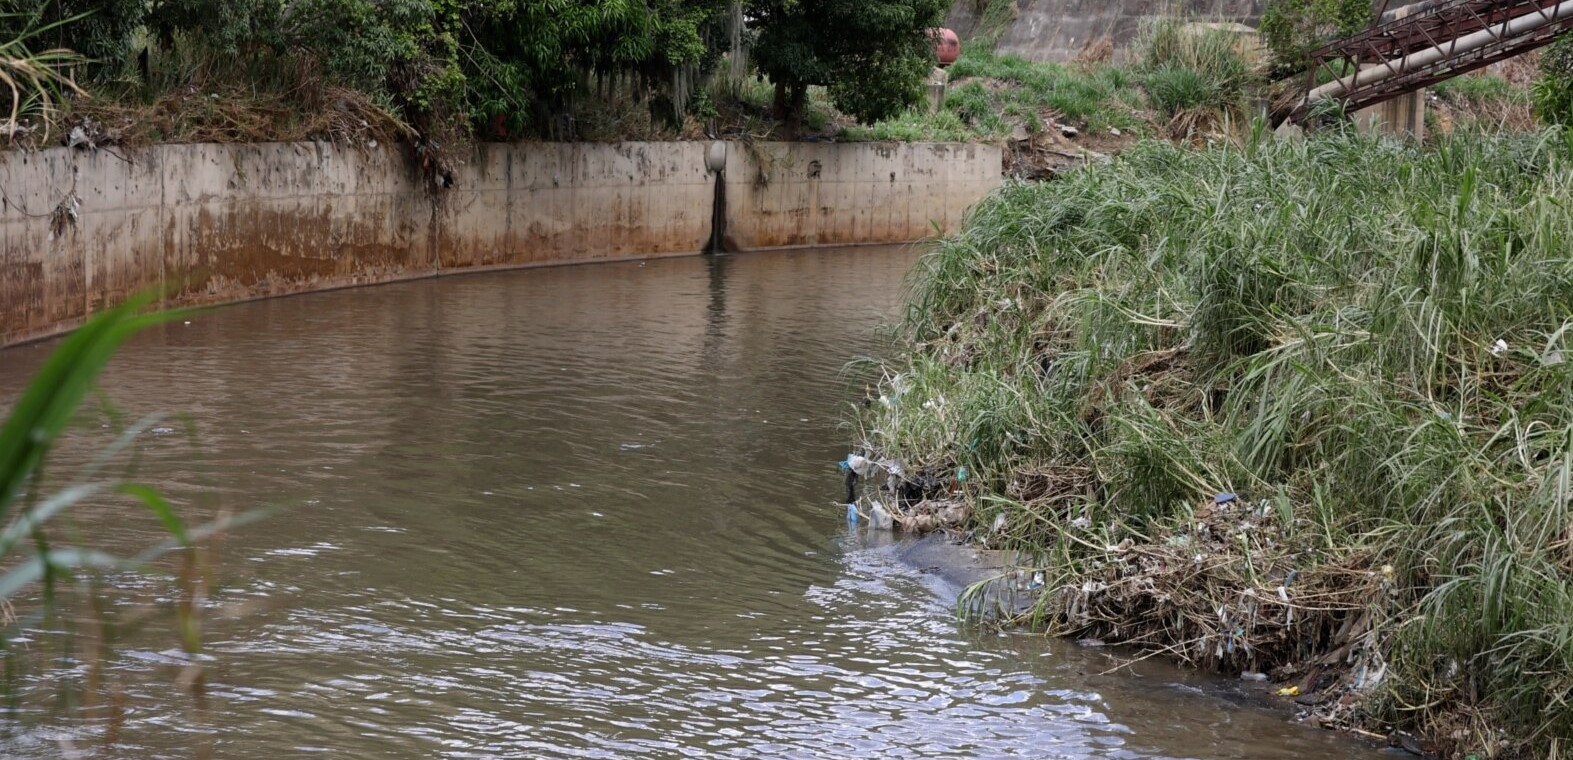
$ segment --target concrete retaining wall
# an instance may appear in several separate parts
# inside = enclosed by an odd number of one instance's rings
[[[366,150],[311,143],[159,146],[125,156],[60,149],[0,152],[0,347],[74,328],[89,314],[140,289],[164,284],[170,305],[211,304],[486,268],[547,265],[699,253],[710,234],[715,178],[705,168],[706,143],[483,144],[446,190],[431,188],[402,150]],[[846,144],[733,144],[728,152],[729,238],[737,251],[785,246],[903,242],[955,227],[963,209],[1000,183],[1001,152],[986,146]]]
[[[769,143],[748,147],[732,144],[727,161],[728,248],[735,250],[913,241],[956,229],[966,208],[1001,184],[1001,156],[999,148],[969,144],[829,144]]]
[[[1039,61],[1062,62],[1074,59],[1089,42],[1107,36],[1120,48],[1137,38],[1143,19],[1166,15],[1193,21],[1225,21],[1257,26],[1266,5],[1265,0],[987,0],[991,2],[1011,2],[1014,6],[1009,22],[997,40],[996,51]],[[966,39],[982,31],[979,27],[980,8],[988,4],[973,0],[955,0],[946,23]]]

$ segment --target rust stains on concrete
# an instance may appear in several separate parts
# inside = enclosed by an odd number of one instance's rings
[[[170,306],[213,304],[457,272],[700,253],[708,238],[716,183],[705,162],[708,142],[600,144],[481,144],[446,192],[428,188],[403,151],[355,149],[316,143],[160,145],[122,158],[63,149],[0,152],[0,347],[73,329],[89,314],[142,289],[161,287]],[[949,145],[761,144],[727,151],[728,250],[913,241],[956,226],[963,210],[1000,183],[1000,152],[993,147]],[[62,227],[51,222],[53,209],[75,202],[76,218]]]

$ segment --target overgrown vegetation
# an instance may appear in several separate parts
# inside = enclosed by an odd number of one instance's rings
[[[0,0],[0,28],[47,45],[77,46],[88,56],[53,61],[88,92],[68,99],[67,129],[77,144],[322,139],[344,142],[409,141],[432,173],[443,174],[456,146],[472,139],[652,139],[714,135],[790,138],[816,134],[847,139],[963,139],[996,141],[1055,122],[1096,132],[1165,130],[1180,138],[1217,132],[1223,123],[1244,123],[1242,107],[1260,76],[1239,35],[1164,20],[1151,23],[1124,63],[1115,65],[1109,45],[1090,45],[1083,60],[1060,66],[993,54],[987,40],[970,40],[951,72],[953,86],[938,114],[926,107],[925,82],[934,61],[928,32],[947,8],[945,0],[884,0],[876,5],[842,0],[554,0],[543,2],[456,0],[332,0],[241,2],[234,0],[143,0],[33,4],[33,0]],[[50,124],[35,99],[13,96],[21,132]],[[1011,2],[986,3],[988,19],[1008,19]]]
[[[1263,72],[1248,38],[1167,18],[1155,20],[1118,62],[1107,39],[1091,41],[1078,61],[1060,66],[993,54],[991,39],[1014,15],[1009,0],[978,2],[979,30],[951,70],[952,88],[937,113],[927,106],[925,84],[934,59],[928,32],[947,8],[946,0],[882,0],[874,5],[846,0],[311,0],[69,0],[0,0],[0,40],[11,38],[14,89],[0,91],[11,110],[0,135],[34,144],[110,145],[124,143],[325,139],[356,144],[408,141],[427,170],[443,180],[469,140],[604,140],[726,137],[998,141],[1045,133],[1051,122],[1083,130],[1158,133],[1184,140],[1236,131],[1248,121],[1245,105],[1260,94]],[[1270,5],[1262,30],[1280,70],[1302,64],[1307,47],[1365,25],[1371,8],[1365,0],[1279,0]],[[1543,82],[1546,118],[1557,109],[1550,75]],[[1486,96],[1461,84],[1451,89],[1472,105]],[[1522,121],[1523,102],[1509,100],[1509,121]]]
[[[748,7],[759,36],[752,52],[760,70],[774,84],[777,114],[790,121],[801,116],[809,85],[826,86],[837,109],[865,123],[897,115],[921,99],[923,82],[934,65],[933,45],[928,30],[939,25],[950,0],[753,0]]]
[[[928,122],[932,129],[919,133],[925,138],[947,134],[968,139],[999,140],[1008,137],[1019,126],[1036,133],[1051,120],[1096,130],[1136,128],[1142,121],[1143,102],[1134,77],[1127,70],[1110,66],[1083,67],[1029,61],[1018,56],[996,55],[985,47],[966,47],[961,57],[948,69],[951,80],[943,107],[939,112],[914,111],[895,121],[895,125]],[[888,125],[882,123],[857,136],[881,137]]]
[[[1243,145],[1190,150],[1159,142],[1142,143],[1105,166],[1045,184],[1014,184],[976,208],[962,233],[939,243],[920,267],[900,333],[903,347],[863,416],[868,454],[900,461],[905,483],[893,510],[907,527],[931,528],[959,520],[979,541],[1024,551],[1044,587],[1028,620],[1058,633],[1123,642],[1226,672],[1262,671],[1296,689],[1326,724],[1417,731],[1447,750],[1491,756],[1546,756],[1573,737],[1573,532],[1573,257],[1573,145],[1565,133],[1487,138],[1459,133],[1431,149],[1337,131],[1302,141],[1272,141],[1260,127]]]
[[[1062,64],[1034,62],[1015,55],[996,55],[987,45],[966,45],[961,56],[948,70],[951,82],[942,109],[932,113],[924,109],[911,110],[897,118],[844,132],[851,139],[1002,140],[1024,132],[1037,135],[1054,123],[1102,135],[1114,130],[1134,135],[1151,132],[1183,139],[1219,131],[1227,123],[1244,124],[1244,103],[1259,74],[1243,50],[1239,36],[1225,31],[1191,28],[1175,20],[1157,20],[1149,24],[1131,52],[1136,60],[1125,66],[1106,60]]]
[[[19,133],[19,118],[24,113],[40,115],[48,123],[56,114],[60,104],[68,94],[82,92],[69,76],[70,69],[84,62],[83,58],[73,51],[57,47],[39,48],[42,38],[64,21],[51,25],[33,25],[18,29],[8,37],[0,37],[0,95],[9,106],[8,119],[0,125],[0,135],[14,139]]]
[[[410,139],[428,163],[441,163],[445,147],[475,139],[632,137],[679,133],[719,110],[705,86],[730,55],[742,60],[751,50],[776,89],[775,118],[795,124],[804,119],[808,87],[821,85],[842,112],[866,121],[897,113],[918,99],[933,57],[925,30],[937,23],[944,0],[885,0],[873,5],[842,0],[334,0],[118,0],[58,2],[0,0],[0,34],[78,51],[87,58],[56,59],[92,97],[74,99],[67,123],[91,143],[183,140],[338,139]],[[52,121],[36,99],[12,94],[13,130],[43,127]]]
[[[1222,31],[1193,29],[1171,18],[1151,22],[1145,30],[1138,49],[1141,56],[1138,69],[1150,103],[1176,137],[1183,137],[1226,118],[1244,124],[1243,104],[1250,93],[1260,82],[1260,75],[1244,50],[1241,36]]]
[[[1573,124],[1573,37],[1564,36],[1547,47],[1541,57],[1539,75],[1532,86],[1531,91],[1535,115],[1544,122],[1550,124]]]
[[[1447,118],[1450,128],[1463,127],[1486,131],[1535,131],[1540,124],[1534,112],[1530,90],[1513,84],[1503,77],[1492,74],[1475,74],[1458,77],[1435,84],[1429,92],[1436,97],[1433,103],[1437,119]]]
[[[1274,0],[1267,5],[1260,27],[1263,42],[1272,54],[1276,71],[1283,75],[1307,69],[1309,63],[1309,54],[1318,47],[1339,37],[1354,34],[1369,26],[1373,17],[1373,4],[1368,0]]]
[[[1466,75],[1447,80],[1432,86],[1431,91],[1440,98],[1457,105],[1484,108],[1506,103],[1521,102],[1528,100],[1527,93],[1514,87],[1506,80],[1499,76],[1489,75],[1470,76]]]

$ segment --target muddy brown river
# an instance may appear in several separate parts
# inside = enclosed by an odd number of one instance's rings
[[[154,619],[121,636],[103,664],[125,707],[110,743],[103,720],[74,720],[49,710],[25,716],[0,749],[5,756],[144,758],[429,757],[1354,758],[1375,757],[1373,748],[1295,724],[1239,694],[1240,688],[1150,661],[1111,673],[1121,655],[1027,635],[1005,635],[958,626],[949,607],[957,589],[845,525],[836,465],[854,434],[840,425],[851,391],[844,365],[879,348],[875,327],[894,313],[913,251],[869,248],[683,259],[474,275],[250,303],[200,314],[133,339],[103,377],[104,396],[129,419],[158,410],[183,413],[143,435],[137,477],[164,489],[192,515],[281,505],[282,513],[230,532],[216,548],[204,634],[205,698],[178,684],[183,660],[169,625]],[[154,520],[123,505],[77,513],[79,531],[128,550],[158,538]],[[9,404],[50,345],[0,351],[0,401]],[[57,453],[57,470],[84,462],[111,437],[94,411]],[[127,573],[109,578],[129,608],[147,580]],[[43,689],[74,672],[34,673],[22,688]],[[51,647],[49,632],[32,631],[30,647]]]

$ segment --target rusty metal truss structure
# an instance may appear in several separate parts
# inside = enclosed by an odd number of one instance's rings
[[[1412,13],[1398,18],[1383,7],[1377,22],[1367,30],[1312,51],[1307,93],[1288,117],[1297,121],[1305,118],[1319,100],[1341,100],[1349,111],[1365,108],[1545,45],[1573,27],[1573,0],[1430,0],[1411,7]]]

